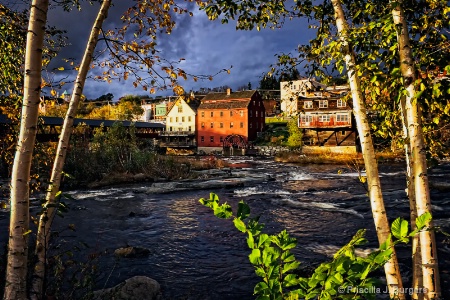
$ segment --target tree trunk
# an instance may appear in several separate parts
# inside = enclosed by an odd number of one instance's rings
[[[360,81],[356,74],[356,66],[354,54],[348,43],[347,30],[348,26],[340,0],[332,0],[335,16],[337,28],[342,42],[345,59],[353,102],[353,109],[357,125],[366,172],[369,195],[375,226],[380,245],[390,238],[390,228],[385,209],[382,193],[374,147],[370,132],[370,127],[360,85]],[[395,250],[394,250],[390,260],[384,265],[389,293],[391,298],[400,299],[405,299],[405,295],[397,292],[402,290],[403,286]]]
[[[419,216],[427,212],[431,214],[431,203],[427,172],[426,150],[425,149],[420,108],[417,104],[416,94],[414,85],[416,79],[411,46],[409,40],[409,35],[407,26],[402,7],[402,1],[391,2],[394,6],[392,13],[394,22],[398,31],[397,36],[399,47],[400,68],[402,73],[406,92],[405,99],[405,113],[407,121],[410,145],[412,168],[412,179],[414,183],[414,188],[416,200],[417,214]],[[420,250],[422,263],[423,283],[423,290],[425,299],[435,299],[440,298],[440,288],[438,264],[436,245],[434,231],[430,230],[425,230],[420,232]]]
[[[411,149],[409,143],[408,124],[408,120],[406,116],[406,100],[404,96],[400,100],[400,108],[402,124],[403,138],[405,142],[404,146],[406,162],[407,172],[406,180],[407,186],[406,190],[408,195],[410,206],[410,217],[411,229],[416,227],[417,210],[412,171],[413,167],[411,157]],[[420,243],[420,238],[418,234],[412,237],[412,266],[413,270],[412,287],[419,288],[417,287],[422,287],[423,283],[422,277],[423,277],[421,264]],[[410,296],[414,299],[423,300],[423,293],[414,293]]]
[[[27,275],[29,220],[29,191],[30,173],[33,151],[35,143],[38,119],[38,110],[40,98],[41,83],[42,53],[49,0],[32,0],[26,44],[24,84],[24,96],[23,100],[20,129],[11,178],[11,211],[5,288],[4,293],[4,299],[27,299]]]
[[[46,256],[48,248],[51,226],[57,209],[58,203],[56,200],[56,196],[59,190],[63,168],[73,127],[73,123],[81,97],[87,75],[103,22],[107,18],[107,13],[111,4],[111,0],[103,0],[102,4],[92,29],[74,86],[68,110],[66,114],[60,137],[53,167],[49,187],[47,191],[46,198],[45,211],[41,216],[39,222],[36,245],[36,265],[34,270],[32,294],[32,299],[42,299],[44,283],[46,275]]]

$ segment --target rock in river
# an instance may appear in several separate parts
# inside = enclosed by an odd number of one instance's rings
[[[101,290],[94,292],[94,299],[100,300],[162,300],[162,295],[160,289],[160,284],[155,280],[151,278],[144,276],[134,276],[115,286],[111,288]]]
[[[130,247],[119,248],[114,251],[114,254],[119,257],[129,258],[144,257],[149,255],[150,254],[150,250],[145,248],[140,247],[136,247],[128,246]]]

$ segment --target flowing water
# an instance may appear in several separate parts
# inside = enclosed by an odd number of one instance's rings
[[[244,200],[249,204],[254,215],[260,215],[268,233],[275,233],[285,229],[298,240],[298,246],[293,252],[302,263],[302,268],[306,274],[316,265],[328,259],[336,250],[347,242],[358,229],[367,228],[367,236],[370,241],[366,248],[373,249],[377,246],[369,200],[364,187],[358,179],[359,173],[345,166],[329,165],[313,165],[303,166],[277,163],[270,161],[252,161],[250,157],[247,161],[235,161],[241,168],[232,170],[233,174],[246,175],[264,174],[272,180],[237,188],[188,191],[159,194],[147,194],[148,183],[99,189],[74,191],[70,193],[76,200],[67,201],[72,209],[62,218],[58,218],[54,228],[61,228],[72,223],[77,227],[75,232],[63,231],[58,239],[59,243],[77,240],[90,245],[87,254],[99,251],[108,251],[100,260],[102,273],[98,279],[101,287],[110,287],[134,275],[146,275],[161,283],[164,299],[254,299],[253,288],[258,280],[248,260],[249,253],[244,235],[235,229],[231,221],[216,219],[211,210],[199,204],[199,197],[209,197],[209,192],[216,192],[222,201],[226,201],[236,208],[239,201]],[[380,166],[380,172],[387,211],[391,220],[397,217],[409,218],[408,201],[405,192],[403,164]],[[450,193],[433,190],[432,194],[436,223],[450,232]],[[112,254],[116,249],[127,245],[144,247],[151,250],[149,257],[115,259]],[[444,238],[440,236],[440,257],[443,290],[450,290],[449,278],[446,272],[450,263]],[[450,165],[443,165],[429,174],[432,181],[449,182]],[[408,253],[408,247],[400,247],[399,254],[404,262],[403,266],[405,276],[410,276]],[[8,212],[3,210],[0,214],[0,224],[3,228],[0,243],[6,241]]]

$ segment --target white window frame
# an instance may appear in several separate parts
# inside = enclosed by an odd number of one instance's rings
[[[348,114],[336,114],[336,122],[347,122],[349,121],[349,117]]]
[[[328,100],[319,100],[319,108],[328,108]]]
[[[303,108],[306,109],[312,109],[313,107],[313,101],[304,101],[304,103]]]
[[[303,115],[302,113],[301,118],[301,123],[308,123],[313,122],[313,116],[311,115]]]
[[[344,100],[340,99],[338,99],[337,102],[337,107],[346,107],[346,102]]]
[[[330,115],[328,114],[324,115],[319,115],[318,117],[318,121],[320,122],[327,123],[325,122],[330,122]]]

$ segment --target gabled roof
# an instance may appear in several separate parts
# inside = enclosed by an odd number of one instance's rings
[[[177,99],[177,100],[170,103],[169,104],[167,111],[167,115],[169,114],[172,109],[178,101],[183,101],[192,109],[195,114],[200,104],[200,100],[193,98],[195,99],[191,99],[185,100],[185,98],[181,97]]]
[[[243,91],[233,92],[229,94],[231,95],[227,95],[227,92],[208,93],[202,100],[202,102],[209,100],[230,100],[249,99],[253,97],[253,96],[256,92],[256,90],[246,90],[248,91]]]
[[[257,92],[256,90],[250,90],[246,91],[233,92],[228,95],[227,92],[211,93],[207,94],[202,100],[199,109],[226,109],[247,108],[252,98]]]

